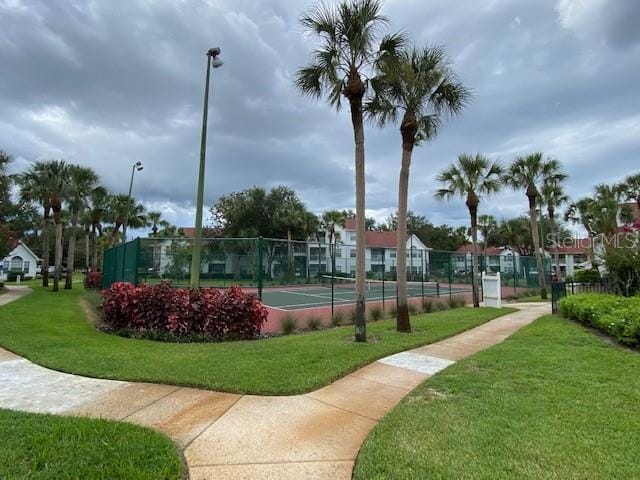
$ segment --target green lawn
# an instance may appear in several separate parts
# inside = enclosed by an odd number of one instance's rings
[[[180,455],[172,442],[165,437],[148,429],[129,424],[100,420],[46,415],[11,411],[0,409],[0,434],[2,441],[0,452],[0,479],[86,479],[91,478],[114,479],[184,479],[186,474]]]
[[[0,345],[41,365],[58,370],[95,377],[185,385],[223,391],[263,394],[292,394],[313,390],[383,356],[436,341],[473,327],[513,310],[478,309],[465,308],[412,317],[415,333],[403,334],[394,332],[394,321],[381,321],[369,325],[368,332],[374,338],[366,344],[352,342],[353,326],[265,340],[208,344],[176,344],[124,338],[98,331],[87,321],[79,303],[85,291],[77,286],[74,290],[55,293],[37,287],[33,293],[0,308]]]
[[[607,343],[578,325],[554,316],[546,316],[512,336],[503,343],[460,362],[425,382],[379,423],[365,443],[358,457],[354,475],[354,479],[569,479],[640,478],[640,354]]]

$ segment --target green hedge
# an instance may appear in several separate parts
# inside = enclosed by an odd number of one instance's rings
[[[560,312],[563,316],[580,322],[598,329],[610,335],[625,345],[640,347],[640,296],[632,297],[627,297],[605,294],[578,294],[561,299],[559,305]]]
[[[581,283],[598,282],[601,280],[600,272],[596,269],[584,269],[582,270],[576,270],[573,277],[573,281]]]

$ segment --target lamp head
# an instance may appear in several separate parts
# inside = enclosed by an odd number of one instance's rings
[[[214,68],[218,68],[223,65],[222,59],[221,61],[219,57],[221,50],[219,47],[215,47],[208,50],[206,55],[210,57],[211,57],[211,67]]]

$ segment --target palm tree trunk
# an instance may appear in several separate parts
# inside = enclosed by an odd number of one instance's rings
[[[69,232],[68,246],[67,263],[66,275],[65,284],[65,289],[72,289],[73,272],[75,259],[76,238],[77,220],[77,213],[73,211],[71,219],[71,228]]]
[[[96,231],[95,226],[92,226],[90,237],[90,244],[91,254],[90,267],[93,271],[97,271],[97,260],[98,256],[97,241]]]
[[[110,246],[115,246],[118,242],[118,233],[119,229],[122,224],[123,223],[115,222],[113,228],[110,242]]]
[[[540,249],[538,222],[536,210],[536,196],[528,196],[529,202],[529,212],[531,227],[533,244],[534,246],[538,279],[541,297],[543,299],[547,299],[546,283],[545,274],[543,267],[542,256]]]
[[[50,208],[48,205],[44,205],[43,224],[43,229],[42,233],[43,241],[43,256],[41,269],[42,277],[42,287],[48,287],[48,278],[50,255],[49,237],[50,215]]]
[[[62,247],[62,232],[61,209],[54,209],[55,235],[54,262],[54,276],[53,291],[55,292],[59,291],[59,283],[61,270],[62,254],[63,254]]]
[[[483,244],[484,242],[483,249],[483,253],[484,269],[485,273],[489,273],[487,253],[488,233],[488,231],[487,230],[483,230],[482,235],[483,233]]]
[[[291,230],[290,227],[287,231],[287,278],[293,280],[294,276],[293,272],[294,270],[293,264],[293,260],[292,237]]]
[[[408,308],[406,255],[407,227],[408,193],[409,176],[413,145],[413,141],[403,139],[401,168],[399,178],[397,228],[397,248],[396,263],[397,285],[397,309],[396,330],[399,332],[411,332],[411,327]]]
[[[85,228],[85,271],[88,272],[90,268],[90,243],[89,230]]]
[[[366,342],[365,299],[365,253],[366,249],[365,242],[366,219],[365,208],[365,162],[363,114],[362,109],[362,96],[364,92],[364,86],[362,86],[362,95],[350,98],[351,118],[354,132],[355,150],[355,182],[356,204],[356,292],[355,327],[355,341],[360,342]]]
[[[556,266],[556,274],[559,281],[561,274],[561,270],[559,260],[559,254],[558,250],[560,242],[559,241],[559,234],[557,230],[557,226],[555,220],[555,214],[553,210],[548,212],[551,234],[555,244],[554,247],[554,262]],[[566,261],[566,254],[565,259]],[[566,264],[565,267],[566,270]]]
[[[478,274],[479,270],[478,261],[477,234],[478,227],[477,226],[477,205],[468,206],[470,215],[472,240],[472,290],[473,304],[474,308],[479,308],[479,285]]]

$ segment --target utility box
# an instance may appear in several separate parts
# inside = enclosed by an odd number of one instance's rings
[[[484,299],[484,303],[485,307],[501,308],[501,284],[500,273],[490,274],[483,272],[482,275],[482,284]]]

